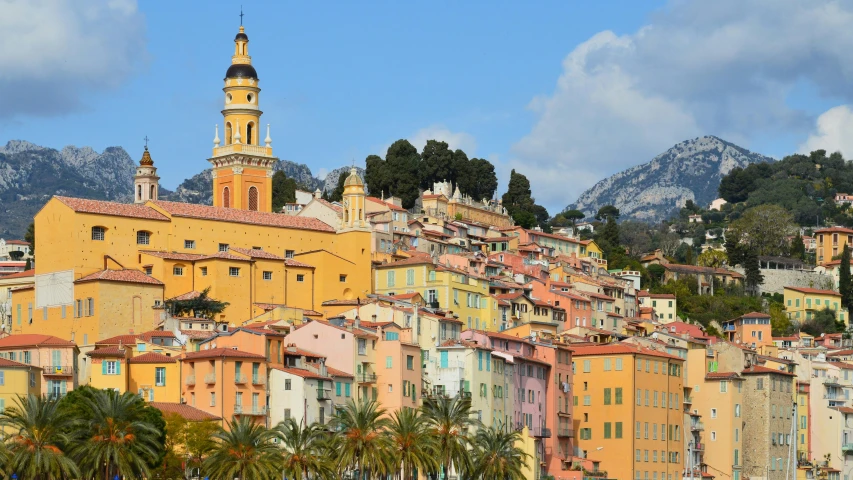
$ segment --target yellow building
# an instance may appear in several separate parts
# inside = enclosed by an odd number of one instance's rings
[[[837,320],[847,323],[847,310],[841,307],[841,294],[835,291],[803,287],[786,286],[784,289],[784,301],[786,313],[790,319],[803,321],[810,319],[818,312],[827,308],[836,312],[836,316]]]
[[[797,460],[801,462],[809,462],[812,460],[811,453],[811,445],[810,430],[811,432],[810,382],[806,381],[797,381],[796,400],[797,418],[796,416],[797,428],[796,444],[797,452]]]
[[[176,358],[154,352],[149,352],[128,359],[128,388],[131,392],[135,391],[144,399],[149,402],[165,402],[176,403],[181,401],[181,374],[180,365]]]
[[[659,479],[678,478],[684,467],[684,442],[682,392],[683,384],[683,359],[671,355],[637,346],[614,345],[572,346],[574,398],[573,425],[577,447],[589,461],[599,463],[607,478],[630,479]]]
[[[27,397],[28,395],[41,396],[41,379],[42,369],[34,365],[30,365],[14,361],[4,358],[0,358],[0,413],[8,407],[15,406],[17,397]]]
[[[342,222],[336,228],[317,219],[270,213],[270,183],[274,159],[268,135],[263,146],[258,145],[260,135],[257,76],[247,52],[248,38],[241,27],[225,82],[225,145],[216,136],[213,158],[214,207],[157,200],[156,172],[147,148],[137,171],[135,188],[143,194],[138,204],[126,204],[55,196],[36,214],[35,225],[40,256],[35,269],[35,288],[15,290],[12,295],[12,330],[15,334],[47,331],[86,346],[106,337],[153,330],[162,320],[164,301],[183,295],[194,295],[208,288],[211,297],[230,304],[215,320],[236,325],[267,311],[262,305],[284,306],[317,311],[324,300],[364,298],[371,290],[371,232],[365,217],[365,194],[363,181],[353,169],[346,181]]]
[[[489,308],[489,283],[487,279],[473,276],[466,272],[452,268],[434,264],[430,258],[422,257],[415,257],[375,267],[374,289],[377,294],[390,295],[409,293],[419,293],[429,305],[451,311],[468,328],[480,330],[499,331],[499,323],[496,319],[497,311],[492,312]]]

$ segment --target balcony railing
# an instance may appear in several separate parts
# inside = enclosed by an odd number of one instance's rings
[[[359,383],[376,383],[377,379],[377,375],[373,373],[362,373],[361,375],[357,374],[358,379]]]
[[[701,422],[693,422],[695,423],[691,424],[691,430],[694,431],[704,431],[704,424]]]
[[[249,381],[248,380],[246,376],[239,373],[238,373],[236,374],[235,375],[235,384],[245,384]]]
[[[215,384],[216,382],[216,377],[214,373],[210,373],[210,374],[205,375],[204,380],[206,384]]]
[[[74,372],[73,366],[46,366],[42,367],[43,375],[56,376],[73,376]]]
[[[574,437],[574,433],[573,429],[561,427],[557,429],[557,436],[560,437],[566,437],[570,438]]]
[[[539,438],[551,438],[551,429],[547,428],[538,428],[533,430],[533,436]]]
[[[255,385],[265,385],[266,383],[266,378],[262,376],[258,375],[253,375],[252,380],[252,384]]]
[[[842,445],[842,451],[844,455],[853,455],[853,443],[846,443]]]
[[[237,415],[260,416],[267,414],[267,406],[252,406],[234,405],[234,414]]]
[[[196,379],[195,375],[188,375],[185,379],[185,384],[188,386],[194,386],[196,383]]]
[[[330,400],[331,398],[331,391],[326,389],[318,389],[317,392],[317,398],[319,401],[323,401]]]

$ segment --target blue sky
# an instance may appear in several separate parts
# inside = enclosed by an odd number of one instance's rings
[[[842,22],[851,12],[833,1],[802,2],[797,0],[696,2],[692,1],[416,2],[269,2],[242,0],[253,63],[259,72],[263,121],[272,125],[273,146],[278,157],[310,165],[314,174],[380,153],[399,137],[421,142],[435,136],[497,165],[503,190],[510,167],[529,176],[535,194],[554,214],[602,177],[648,160],[680,140],[711,133],[765,154],[777,156],[816,146],[845,151],[853,116],[846,106],[850,96],[853,39]],[[0,141],[23,139],[54,148],[89,145],[98,150],[118,144],[138,159],[146,134],[164,185],[169,188],[207,167],[215,124],[221,124],[222,77],[230,62],[241,3],[228,1],[158,2],[54,0],[40,7],[24,0],[13,0],[0,20],[0,50],[18,49],[17,55],[0,53],[0,87],[22,92],[20,98],[0,108]],[[816,31],[826,21],[825,38],[801,34],[807,20]],[[802,19],[779,21],[794,14]]]

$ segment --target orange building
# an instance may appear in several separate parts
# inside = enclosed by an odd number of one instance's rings
[[[833,227],[820,229],[815,231],[816,243],[816,260],[819,265],[824,265],[833,259],[833,257],[840,256],[845,242],[849,248],[853,248],[853,229],[835,226],[837,227]]]
[[[186,353],[181,361],[182,399],[192,406],[223,419],[229,419],[233,417],[248,416],[258,423],[266,423],[267,414],[266,399],[267,367],[264,356],[229,348],[218,348]]]
[[[53,397],[62,396],[77,386],[77,359],[79,351],[74,343],[50,335],[30,334],[18,334],[0,338],[0,355],[6,359],[41,368],[41,393]]]
[[[750,312],[734,319],[723,322],[723,332],[728,340],[733,343],[749,345],[753,348],[765,345],[773,345],[772,335],[771,330],[770,315],[758,312]]]
[[[411,342],[411,329],[402,330],[394,324],[389,324],[387,327],[378,331],[381,339],[377,342],[375,356],[378,363],[375,367],[377,374],[378,401],[382,406],[390,411],[395,411],[404,407],[417,408],[419,404],[419,393],[421,389],[422,371],[421,348],[416,344]]]
[[[574,390],[574,404],[573,421],[576,434],[576,445],[583,455],[606,472],[607,478],[656,480],[676,478],[682,473],[684,448],[682,399],[683,391],[683,359],[664,353],[636,346],[613,344],[593,346],[573,346]]]

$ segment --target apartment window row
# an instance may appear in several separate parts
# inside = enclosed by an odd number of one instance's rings
[[[680,425],[674,425],[660,424],[636,421],[635,426],[635,439],[648,439],[666,441],[668,433],[669,439],[673,441],[680,441]]]
[[[93,316],[95,313],[95,306],[93,297],[87,297],[89,298],[75,300],[75,318],[79,318]],[[30,310],[30,319],[32,319],[32,313]]]
[[[635,460],[638,464],[640,462],[649,463],[666,463],[667,454],[667,450],[647,450],[635,449]],[[662,479],[664,474],[662,471],[661,477]],[[655,471],[655,475],[657,474]]]
[[[640,389],[636,389],[636,406],[649,406],[653,408],[667,408],[676,410],[680,409],[680,394],[676,393],[669,393],[668,396],[666,391],[653,391]]]

